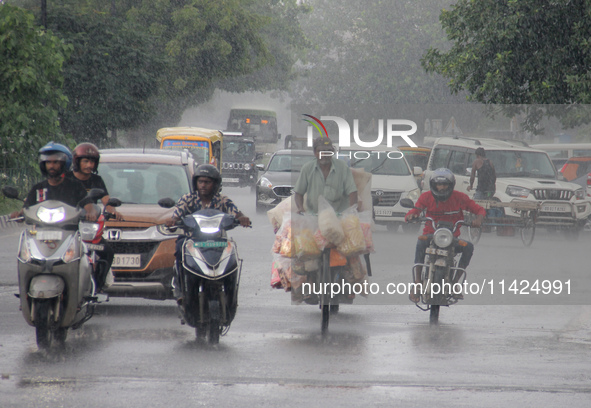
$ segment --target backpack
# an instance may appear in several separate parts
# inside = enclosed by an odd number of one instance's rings
[[[495,186],[496,182],[496,173],[489,159],[483,159],[483,165],[477,170],[478,174],[478,182],[477,191],[490,192],[495,192],[496,190]]]

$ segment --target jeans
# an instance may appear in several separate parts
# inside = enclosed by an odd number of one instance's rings
[[[455,246],[455,250],[456,254],[461,253],[460,259],[458,263],[458,267],[463,269],[467,268],[473,255],[474,246],[471,242],[467,242],[467,246],[462,246],[458,244]],[[417,240],[416,250],[415,255],[415,263],[423,263],[424,261],[426,250],[430,243],[430,240]]]

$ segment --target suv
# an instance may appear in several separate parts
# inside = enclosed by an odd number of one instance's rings
[[[105,182],[110,196],[121,200],[122,204],[117,210],[123,215],[123,221],[108,220],[103,236],[112,247],[115,253],[112,269],[114,276],[114,283],[105,291],[112,296],[126,296],[156,299],[172,299],[171,282],[173,269],[176,233],[172,233],[162,225],[164,221],[172,216],[173,209],[166,209],[159,206],[158,201],[163,198],[168,197],[176,201],[183,195],[192,192],[192,178],[195,168],[195,161],[188,151],[172,151],[153,149],[108,149],[101,151],[99,174]]]
[[[230,186],[251,187],[254,191],[254,187],[257,181],[257,170],[255,161],[262,155],[255,153],[255,143],[253,138],[244,136],[239,132],[229,132],[224,131],[222,158],[222,182],[224,186]]]
[[[284,150],[278,151],[272,155],[266,168],[261,164],[257,165],[262,174],[260,176],[255,188],[256,206],[256,211],[260,213],[273,208],[285,198],[291,195],[303,164],[316,158],[311,150]]]
[[[449,168],[456,176],[456,190],[472,195],[474,191],[468,192],[471,166],[475,158],[475,150],[479,147],[484,147],[487,157],[494,164],[497,177],[495,199],[504,203],[523,200],[539,202],[540,208],[536,221],[536,225],[565,230],[568,237],[577,237],[591,212],[591,202],[585,199],[585,192],[579,185],[559,180],[555,168],[546,152],[516,143],[492,139],[450,138],[440,138],[434,143],[425,175],[425,180],[429,180],[431,173],[438,168]],[[506,217],[519,217],[519,213],[509,208],[503,208]]]
[[[585,189],[587,198],[591,198],[591,157],[572,157],[561,167],[560,172],[565,180],[579,185]]]

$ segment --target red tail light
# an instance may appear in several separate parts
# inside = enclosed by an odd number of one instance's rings
[[[591,173],[588,173],[587,178],[587,184],[588,186],[591,185]]]

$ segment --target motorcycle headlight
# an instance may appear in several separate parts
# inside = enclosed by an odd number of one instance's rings
[[[272,188],[272,184],[267,178],[263,177],[261,177],[260,182],[260,186],[263,187],[270,189]]]
[[[37,217],[45,223],[56,223],[60,222],[64,220],[66,215],[65,207],[52,208],[48,208],[41,206],[37,212]]]
[[[251,165],[249,164],[245,164],[244,167],[245,170],[248,171],[251,169]]]
[[[585,198],[585,193],[583,189],[579,189],[575,191],[575,196],[577,200],[581,200]]]
[[[526,198],[530,195],[530,190],[526,188],[515,186],[508,186],[506,189],[506,194],[512,197],[515,197]]]
[[[437,230],[436,230],[433,236],[433,240],[436,245],[441,248],[445,248],[449,246],[450,246],[453,241],[453,235],[451,231],[447,229],[439,229]]]
[[[219,214],[212,217],[208,217],[194,216],[195,219],[199,227],[200,231],[207,234],[211,234],[216,233],[220,231],[220,224],[224,217],[224,214]]]
[[[101,226],[97,223],[89,222],[80,222],[79,225],[79,230],[81,238],[84,241],[92,241],[95,237]]]

